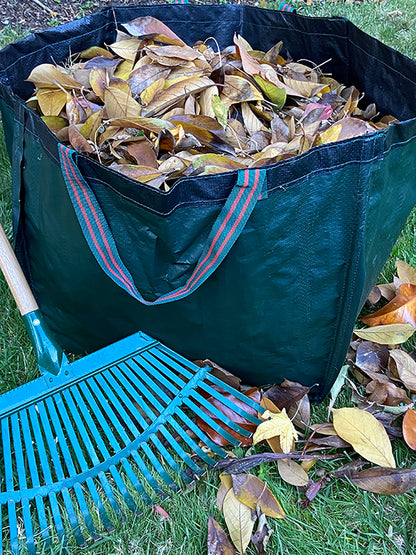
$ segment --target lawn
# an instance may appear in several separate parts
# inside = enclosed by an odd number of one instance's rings
[[[303,510],[299,503],[300,495],[295,488],[282,482],[275,467],[271,464],[261,466],[254,472],[267,483],[281,503],[287,515],[286,519],[269,521],[273,531],[267,550],[271,555],[330,555],[381,555],[410,554],[416,552],[416,490],[394,497],[377,495],[365,492],[351,485],[345,480],[332,481],[324,486],[309,508]],[[212,515],[224,526],[224,521],[214,502],[219,485],[218,474],[209,473],[190,489],[172,496],[162,504],[172,520],[163,519],[147,508],[142,516],[129,516],[127,522],[117,525],[115,532],[85,550],[72,546],[69,552],[75,555],[86,553],[97,555],[203,555],[206,551],[208,514]],[[311,7],[296,1],[292,3],[302,14],[318,16],[338,15],[347,17],[363,30],[411,57],[416,59],[416,3],[412,0],[388,0],[379,2],[371,1],[361,3],[347,2],[315,2]],[[0,342],[0,393],[36,377],[37,366],[23,325],[2,276],[0,282],[0,307],[1,313]],[[413,211],[382,273],[387,277],[391,277],[396,256],[416,266],[416,212]],[[11,238],[10,207],[10,171],[2,131],[0,137],[0,219]],[[398,466],[416,466],[416,455],[401,441],[397,441],[394,450]],[[341,463],[317,463],[311,471],[311,479],[318,479],[321,472]],[[18,37],[18,31],[6,29],[0,32],[0,40],[2,46]],[[326,421],[326,403],[313,409],[313,421]],[[344,390],[338,402],[339,406],[348,402],[348,392]],[[271,8],[280,5],[279,1],[266,3]],[[62,553],[62,547],[57,544],[54,553]],[[255,555],[255,551],[250,546],[246,554]],[[237,449],[236,454],[241,457],[243,450]]]

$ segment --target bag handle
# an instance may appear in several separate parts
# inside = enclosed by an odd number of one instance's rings
[[[62,173],[77,217],[86,240],[96,260],[102,269],[113,281],[141,303],[147,305],[157,305],[175,301],[188,296],[204,283],[220,265],[240,235],[248,219],[261,196],[266,180],[266,169],[257,169],[239,170],[236,182],[211,230],[195,269],[185,285],[152,301],[146,301],[136,287],[130,273],[120,258],[113,235],[97,200],[92,190],[82,175],[76,163],[77,152],[59,143],[59,151]]]

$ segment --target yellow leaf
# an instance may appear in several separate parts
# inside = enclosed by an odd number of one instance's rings
[[[281,109],[284,105],[286,100],[286,90],[282,87],[280,87],[275,84],[268,81],[257,75],[255,75],[254,78],[256,82],[259,86],[262,91],[277,107],[277,109]]]
[[[60,116],[59,115],[66,103],[67,97],[67,93],[60,89],[39,89],[36,95],[39,105],[43,115],[48,116]]]
[[[416,285],[416,269],[402,260],[396,259],[396,266],[398,274],[399,279],[404,283],[408,283]]]
[[[198,92],[213,85],[213,83],[206,75],[201,77],[191,78],[172,85],[166,89],[159,91],[150,103],[143,111],[143,115],[148,116],[149,117],[162,112],[186,97],[190,94]]]
[[[125,39],[114,43],[109,46],[117,55],[124,59],[129,61],[134,62],[137,52],[139,45],[142,42],[135,38],[128,38],[130,39]]]
[[[68,121],[63,118],[54,116],[42,116],[42,118],[41,118],[50,130],[55,133],[61,129],[62,129],[68,125]]]
[[[396,464],[392,452],[392,447],[386,431],[383,425],[371,414],[366,411],[356,408],[342,408],[340,409],[333,409],[333,418],[335,430],[340,437],[352,445],[355,451],[361,455],[366,459],[380,466],[396,468]]]
[[[87,139],[92,141],[96,141],[96,134],[101,124],[102,120],[102,110],[98,110],[89,116],[82,126],[80,130],[81,134]]]
[[[257,444],[261,441],[269,439],[278,436],[280,437],[280,442],[283,453],[289,453],[292,448],[294,440],[297,440],[298,434],[287,414],[284,408],[281,413],[277,414],[267,411],[263,414],[263,418],[270,418],[262,423],[257,427],[253,437],[253,444]]]
[[[409,389],[412,393],[416,393],[416,363],[410,355],[406,352],[402,350],[398,349],[392,349],[390,352],[390,356],[392,357],[396,364],[398,376],[403,383],[406,389]]]
[[[301,466],[305,472],[307,472],[316,464],[317,460],[304,460],[303,462],[302,460]]]
[[[329,91],[328,85],[324,84],[315,83],[311,81],[302,81],[285,77],[284,80],[285,84],[301,96],[309,98],[316,95],[317,93],[325,91],[326,87]]]
[[[341,132],[342,128],[340,124],[337,124],[332,126],[328,129],[319,135],[318,140],[318,144],[325,144],[335,142],[337,141]]]
[[[165,79],[161,78],[162,79],[157,79],[140,94],[140,101],[143,106],[147,106],[153,99],[156,94],[164,88],[165,83]]]
[[[413,335],[416,330],[416,328],[409,324],[390,324],[388,325],[381,325],[366,329],[355,329],[354,332],[359,338],[381,344],[392,345],[404,343]]]
[[[286,482],[292,485],[297,486],[305,486],[309,484],[309,479],[307,474],[303,468],[299,464],[292,460],[288,459],[281,459],[277,461],[278,470],[281,478]]]
[[[120,64],[118,65],[113,75],[117,78],[122,79],[127,82],[128,79],[133,69],[133,62],[129,60],[125,60]]]
[[[264,482],[254,475],[244,474],[240,474],[232,475],[232,483],[234,493],[238,500],[239,500],[255,511],[258,506],[265,515],[275,518],[283,518],[286,516],[282,507],[268,487]]]
[[[252,510],[246,505],[237,499],[232,489],[230,489],[225,497],[223,504],[223,509],[224,517],[232,542],[240,553],[244,554],[250,541],[254,526],[254,521],[252,518]]]
[[[104,95],[105,108],[109,119],[120,118],[139,117],[141,112],[141,106],[133,99],[131,95],[120,89],[115,87],[106,87]]]
[[[66,89],[80,89],[84,87],[70,75],[62,69],[50,64],[40,64],[34,68],[26,80],[34,83],[37,88],[60,88],[59,85]]]
[[[97,46],[93,46],[81,52],[79,55],[81,58],[90,59],[91,59],[98,56],[103,56],[109,58],[113,58],[113,55],[107,50],[101,47]]]

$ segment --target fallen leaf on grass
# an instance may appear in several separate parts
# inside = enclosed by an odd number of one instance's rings
[[[268,524],[267,520],[266,515],[260,514],[258,521],[257,531],[252,535],[252,542],[255,548],[258,555],[268,555],[266,551],[266,547],[269,540],[271,534],[271,530]]]
[[[408,446],[413,450],[416,450],[416,411],[412,409],[408,409],[404,416],[402,425],[403,437]]]
[[[355,451],[368,460],[381,466],[395,468],[396,464],[393,456],[391,443],[383,426],[374,416],[367,412],[356,408],[342,408],[340,409],[333,409],[333,418],[335,430],[340,437],[352,445]]]
[[[307,474],[303,468],[299,464],[294,461],[289,459],[287,460],[282,459],[277,461],[277,465],[280,477],[286,482],[292,485],[300,487],[301,486],[307,486],[309,483],[309,478]]]
[[[396,259],[396,266],[399,279],[404,283],[416,285],[416,269],[409,264],[401,260]]]
[[[272,387],[265,392],[264,397],[269,399],[281,410],[284,408],[288,409],[293,404],[309,393],[310,388],[302,385],[297,382],[293,382],[285,379],[280,385],[276,385]]]
[[[389,495],[396,495],[404,493],[416,487],[416,468],[385,468],[375,467],[352,473],[349,477],[352,483],[362,489],[375,493]]]
[[[237,555],[227,536],[224,530],[214,518],[210,514],[208,522],[207,555]]]
[[[232,475],[232,483],[235,496],[242,502],[253,510],[258,506],[265,515],[275,518],[283,518],[286,516],[282,507],[268,487],[264,482],[257,477],[249,474],[243,473]]]
[[[356,353],[355,365],[364,370],[369,370],[377,373],[381,368],[386,368],[387,366],[389,355],[389,351],[386,345],[378,344],[371,341],[363,341],[358,346]]]
[[[415,327],[416,325],[416,285],[407,283],[403,283],[399,287],[398,293],[395,298],[382,308],[374,313],[366,316],[362,316],[361,319],[366,325],[373,326],[395,324],[409,324]]]
[[[277,414],[267,411],[263,412],[263,418],[268,419],[258,425],[253,437],[253,444],[257,444],[261,441],[269,439],[279,435],[281,448],[284,453],[289,453],[292,449],[293,445],[293,441],[298,439],[298,434],[287,414],[284,408],[281,413]]]
[[[391,358],[394,360],[398,376],[403,383],[406,389],[408,389],[415,394],[416,390],[416,363],[409,354],[402,350],[398,349],[391,349],[390,354]]]
[[[240,553],[243,554],[246,550],[251,538],[254,526],[254,521],[252,517],[252,510],[245,504],[240,501],[235,495],[233,489],[230,489],[225,497],[223,504],[223,511],[224,517],[232,542]]]
[[[292,458],[302,460],[332,460],[340,457],[341,455],[337,454],[325,455],[319,454],[321,455],[306,454],[302,452],[294,452],[289,454],[271,453],[264,453],[252,455],[239,459],[223,459],[217,462],[214,469],[222,469],[224,474],[236,474],[246,472],[264,463],[274,462],[280,459]]]
[[[354,334],[358,337],[362,339],[375,342],[380,344],[391,345],[400,344],[405,342],[413,335],[416,330],[416,327],[410,324],[396,324],[382,325],[365,329],[354,329]]]
[[[172,522],[172,520],[169,514],[161,507],[157,505],[154,505],[153,508],[153,512],[159,515],[164,519],[168,520]]]

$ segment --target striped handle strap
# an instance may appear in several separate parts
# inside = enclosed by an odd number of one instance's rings
[[[225,258],[244,228],[247,221],[261,195],[266,179],[266,171],[263,169],[239,170],[236,183],[233,188],[214,224],[192,274],[185,284],[179,288],[152,301],[145,300],[134,284],[133,278],[121,259],[114,238],[94,193],[82,175],[76,163],[77,153],[60,143],[59,151],[62,173],[77,217],[86,240],[96,260],[107,275],[118,285],[140,302],[146,305],[157,305],[175,301],[188,296],[206,281],[218,267]]]

